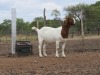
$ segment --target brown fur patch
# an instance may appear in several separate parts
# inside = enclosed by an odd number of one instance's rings
[[[63,38],[68,38],[69,29],[73,24],[74,26],[74,21],[72,17],[69,17],[65,19],[62,26],[61,34]]]

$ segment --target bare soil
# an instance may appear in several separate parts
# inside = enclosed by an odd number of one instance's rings
[[[7,43],[6,45],[0,44],[1,47],[0,52],[0,75],[100,75],[100,39],[94,39],[90,40],[90,39],[85,41],[84,46],[82,46],[81,40],[77,40],[73,41],[74,40],[70,40],[67,42],[65,51],[66,57],[64,58],[60,56],[61,57],[57,58],[55,56],[55,44],[48,44],[47,47],[47,52],[48,56],[46,57],[40,58],[38,55],[38,42],[33,42],[33,55],[26,56],[22,56],[10,55],[10,51],[9,50],[11,46]],[[61,49],[60,48],[59,53],[61,53]],[[6,47],[9,49],[5,49],[5,47]],[[4,47],[2,46],[6,46]],[[60,46],[61,48],[61,45]]]
[[[61,57],[57,58],[53,57],[55,56],[51,56],[40,58],[37,56],[30,56],[22,57],[24,56],[20,57],[14,56],[13,58],[12,56],[10,57],[4,56],[0,57],[0,75],[100,75],[100,52],[96,51],[97,52],[93,52],[77,53],[72,53],[66,54],[66,57],[64,58]]]

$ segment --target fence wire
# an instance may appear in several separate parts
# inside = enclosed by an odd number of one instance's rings
[[[83,51],[89,51],[94,50],[92,51],[99,50],[100,50],[100,18],[95,19],[93,18],[88,18],[90,19],[85,19],[84,22],[84,34],[85,32],[84,46],[82,43],[81,32],[80,21],[76,21],[76,24],[73,26],[71,28],[69,32],[69,35],[68,40],[66,46],[66,51],[72,52],[75,51],[77,52],[78,50],[78,52]],[[38,50],[38,42],[35,41],[38,41],[37,37],[37,33],[35,31],[31,30],[32,25],[33,26],[36,26],[37,25],[37,21],[35,21],[31,24],[28,25],[30,26],[29,29],[26,27],[23,28],[24,25],[18,28],[17,31],[17,40],[22,41],[26,41],[26,40],[31,42],[32,43],[33,43],[33,52],[35,49]],[[4,29],[3,28],[0,32],[0,55],[8,54],[11,53],[11,26],[11,25],[7,27],[9,28]],[[47,21],[46,19],[46,26],[53,27],[55,28],[61,26],[62,24],[62,20],[58,19],[57,20],[55,19],[51,19],[53,20],[48,19]],[[45,25],[42,24],[45,24],[41,21],[39,21],[39,29]],[[37,43],[34,44],[34,42],[35,42]],[[50,47],[52,47],[51,45]],[[21,28],[23,29],[20,29]]]

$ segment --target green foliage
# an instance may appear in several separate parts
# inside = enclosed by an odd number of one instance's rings
[[[89,5],[85,4],[79,4],[74,6],[70,6],[66,8],[65,6],[64,11],[66,11],[68,15],[70,15],[74,17],[75,19],[76,17],[76,22],[75,27],[74,25],[70,31],[73,32],[80,32],[81,28],[80,23],[80,12],[83,8],[84,13],[83,11],[84,23],[84,28],[85,32],[87,32],[91,30],[91,31],[96,30],[100,30],[100,1],[98,1],[94,4]],[[17,29],[17,33],[20,34],[28,34],[28,36],[30,32],[33,32],[31,28],[34,26],[37,27],[37,22],[38,20],[39,28],[39,29],[44,26],[44,21],[43,17],[37,17],[31,22],[25,22],[22,18],[18,18],[16,19]],[[60,15],[60,11],[56,9],[52,11],[51,15],[55,17],[54,19],[48,20],[50,19],[46,20],[46,26],[54,27],[54,28],[58,27],[62,25],[62,21],[57,17]],[[3,20],[3,23],[0,24],[0,36],[7,35],[11,34],[11,20],[7,19]]]
[[[97,31],[97,33],[99,28],[100,30],[100,9],[99,11],[100,7],[100,1],[99,1],[94,4],[90,5],[88,10],[86,11],[87,13],[85,22],[86,30]]]
[[[55,20],[48,20],[46,21],[46,25],[52,27],[56,28],[60,26],[61,26],[61,20],[57,20],[53,19]]]
[[[60,16],[60,11],[56,9],[54,9],[51,14],[53,16],[55,16],[55,19],[58,19],[59,14]]]
[[[7,19],[3,20],[3,23],[0,24],[0,34],[2,34],[2,36],[6,34],[10,34],[11,32],[11,20]]]
[[[37,21],[32,21],[30,25],[30,28],[34,27],[33,26],[37,27]],[[44,22],[42,21],[38,21],[39,23],[39,29],[44,26]]]
[[[68,8],[65,7],[64,10],[65,11],[69,14],[67,15],[70,15],[74,16],[74,17],[79,19],[80,21],[80,11],[82,10],[86,11],[88,7],[88,5],[86,4],[79,4],[75,6],[66,7]]]
[[[96,6],[100,6],[100,1],[98,1],[94,4],[89,5],[93,7]]]
[[[81,33],[80,20],[81,20],[80,17],[80,11],[83,10],[83,15],[84,29],[86,33],[88,30],[93,31],[97,31],[95,30],[100,29],[100,9],[99,11],[100,7],[100,1],[99,1],[94,4],[90,5],[84,4],[80,4],[73,6],[68,7],[66,8],[65,6],[64,11],[65,11],[69,14],[67,15],[71,15],[75,17],[77,21],[74,31],[76,28],[78,32],[79,30]]]
[[[43,21],[44,20],[43,17],[37,17],[33,20],[36,21]]]

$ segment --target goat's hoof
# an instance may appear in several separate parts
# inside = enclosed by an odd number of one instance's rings
[[[54,56],[58,58],[60,56],[58,55]]]
[[[47,55],[43,55],[46,57],[47,57]]]
[[[41,54],[39,57],[43,57]]]
[[[65,58],[67,56],[61,56]]]
[[[47,57],[47,54],[44,54],[45,57]]]
[[[44,56],[39,56],[41,58]]]
[[[67,57],[64,55],[62,55],[62,57]]]

